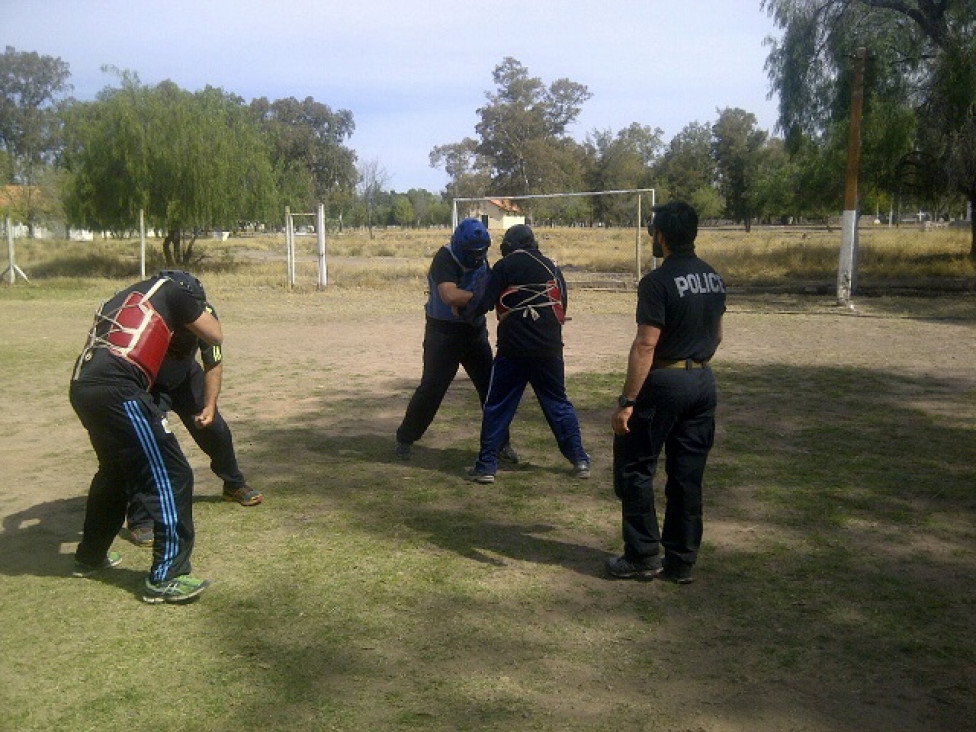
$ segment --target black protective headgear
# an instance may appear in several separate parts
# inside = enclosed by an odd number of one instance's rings
[[[538,245],[532,230],[528,225],[522,224],[518,224],[509,228],[505,234],[501,246],[501,253],[503,257],[517,250],[524,250],[537,249]]]
[[[484,262],[487,251],[491,244],[490,235],[482,222],[478,219],[470,218],[461,221],[456,228],[451,238],[450,247],[453,254],[462,265],[469,269],[477,268]]]
[[[186,271],[178,270],[161,270],[157,277],[169,279],[185,290],[202,303],[206,303],[206,294],[201,282],[195,277]]]

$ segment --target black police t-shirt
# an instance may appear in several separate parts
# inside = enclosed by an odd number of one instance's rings
[[[664,259],[662,266],[648,273],[641,279],[638,289],[637,324],[652,325],[662,330],[655,352],[655,361],[676,361],[690,358],[699,361],[709,360],[718,348],[721,318],[726,308],[726,290],[724,282],[711,266],[693,254],[673,254]]]

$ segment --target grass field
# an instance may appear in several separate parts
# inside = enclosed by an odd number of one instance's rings
[[[459,378],[410,464],[394,459],[391,438],[420,372],[424,262],[443,235],[397,247],[397,236],[331,243],[333,285],[316,293],[313,262],[303,261],[298,288],[286,291],[278,241],[207,243],[208,256],[198,268],[225,326],[227,362],[221,407],[233,429],[243,470],[268,498],[249,510],[225,503],[200,451],[178,432],[197,475],[195,572],[214,580],[214,587],[190,607],[146,606],[136,599],[150,553],[119,540],[123,565],[93,581],[68,578],[94,459],[85,434],[67,403],[67,379],[97,303],[134,275],[133,243],[17,244],[18,262],[34,282],[0,286],[0,519],[0,730],[125,730],[146,726],[185,730],[727,730],[976,730],[976,588],[976,376],[972,370],[976,301],[971,291],[931,298],[877,297],[858,301],[854,313],[836,308],[828,296],[734,294],[716,370],[721,392],[718,439],[706,478],[705,543],[693,586],[608,581],[601,564],[620,550],[619,510],[609,482],[609,411],[620,386],[633,326],[634,292],[572,292],[566,333],[568,384],[595,467],[591,481],[571,481],[534,400],[524,400],[512,432],[526,463],[486,489],[461,479],[477,448],[477,402],[469,383]],[[796,276],[797,283],[832,277],[827,243],[712,232],[702,239],[701,254],[730,268],[754,256],[730,282],[784,281],[790,251],[822,248],[823,263]],[[916,277],[972,278],[965,240],[906,251],[913,242],[864,242],[863,261],[925,262]],[[633,233],[601,243],[619,254],[597,256],[593,242],[569,244],[555,254],[564,265],[597,271],[628,270]]]
[[[804,291],[835,291],[841,233],[835,230],[770,227],[756,227],[748,234],[740,229],[703,229],[698,240],[698,253],[720,270],[731,287]],[[923,230],[916,227],[892,228],[864,226],[860,232],[856,283],[873,295],[912,282],[917,289],[973,290],[976,263],[969,259],[970,231],[964,227]],[[447,230],[376,230],[372,239],[364,230],[327,235],[326,243],[329,284],[341,287],[371,287],[397,282],[408,284],[422,283],[431,255],[449,239]],[[139,273],[140,252],[138,240],[70,242],[20,240],[16,243],[17,261],[30,277],[45,280],[69,279],[66,288],[90,277],[123,278]],[[637,237],[633,229],[562,229],[538,229],[542,249],[562,266],[570,279],[586,279],[586,273],[616,273],[622,281],[633,283],[637,267]],[[284,235],[227,239],[223,241],[201,238],[194,248],[198,258],[189,266],[203,277],[218,273],[229,286],[283,286],[286,282]],[[296,238],[297,278],[299,288],[314,288],[317,281],[315,236]],[[164,267],[159,240],[149,239],[147,247],[147,273]],[[652,266],[646,232],[641,237],[641,272]],[[498,233],[489,258],[498,257]]]

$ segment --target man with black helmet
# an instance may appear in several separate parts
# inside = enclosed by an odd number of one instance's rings
[[[493,268],[483,293],[472,301],[464,312],[470,318],[482,318],[488,310],[495,309],[498,319],[496,357],[493,364],[489,391],[484,404],[479,455],[468,475],[475,482],[488,484],[494,482],[499,451],[527,384],[531,385],[561,452],[572,465],[573,475],[578,478],[589,478],[590,458],[583,448],[578,418],[565,390],[562,331],[567,303],[566,283],[557,266],[540,252],[532,228],[521,223],[507,229],[501,247],[502,258]]]
[[[137,495],[153,519],[155,532],[152,565],[141,596],[148,603],[183,602],[196,598],[210,583],[191,576],[190,558],[194,543],[192,512],[193,473],[164,415],[148,391],[156,380],[173,333],[184,329],[211,345],[221,345],[224,336],[219,322],[188,289],[167,277],[154,276],[116,293],[98,309],[85,346],[76,363],[69,390],[71,404],[90,437],[98,459],[98,469],[90,484],[82,539],[76,551],[74,576],[87,577],[122,561],[117,553],[108,551],[124,520],[128,501]]]
[[[396,434],[396,455],[405,461],[411,457],[411,445],[422,437],[432,422],[447,391],[459,368],[463,367],[474,385],[482,405],[488,390],[492,360],[492,353],[484,317],[468,322],[457,311],[484,288],[490,270],[486,257],[491,241],[488,231],[480,219],[466,218],[457,225],[449,243],[435,253],[428,274],[428,299],[425,307],[426,319],[423,347],[423,373]],[[507,430],[503,439],[505,459],[516,463],[519,457],[509,445]]]
[[[690,583],[702,537],[702,483],[707,457],[714,440],[717,397],[715,380],[709,363],[722,339],[722,317],[725,311],[726,291],[722,278],[694,253],[699,216],[690,205],[677,201],[657,206],[649,228],[655,256],[664,258],[661,266],[645,275],[639,283],[637,313],[638,331],[629,353],[626,379],[613,416],[614,490],[622,505],[623,554],[606,562],[610,576],[623,579],[663,579],[682,584]],[[663,530],[659,530],[653,491],[653,478],[662,448],[666,455],[665,513]]]
[[[173,333],[167,353],[151,390],[152,397],[164,412],[173,411],[178,415],[195,443],[209,456],[211,469],[223,482],[223,499],[245,506],[253,506],[262,502],[263,495],[248,485],[238,465],[231,431],[216,405],[222,384],[223,360],[221,346],[208,344],[186,329],[179,329]],[[148,513],[139,500],[132,500],[129,506],[124,537],[141,547],[153,544],[153,525]],[[159,275],[173,280],[189,291],[204,305],[205,310],[216,318],[216,311],[207,299],[203,286],[192,274],[179,270],[162,270]],[[202,366],[196,356],[199,348]]]

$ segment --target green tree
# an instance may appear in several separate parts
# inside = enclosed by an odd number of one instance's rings
[[[579,175],[572,172],[572,162],[579,154],[571,149],[577,144],[567,135],[567,128],[577,119],[583,103],[592,96],[585,86],[566,79],[558,79],[546,87],[539,78],[529,76],[528,70],[514,58],[508,57],[494,69],[493,75],[496,91],[486,93],[487,103],[477,110],[479,120],[475,129],[480,138],[475,152],[485,158],[490,166],[492,188],[510,195],[566,191],[567,180]]]
[[[759,152],[751,196],[754,213],[760,219],[771,223],[775,218],[784,223],[796,214],[796,168],[786,150],[782,140],[774,137],[768,140]]]
[[[721,217],[724,207],[724,203],[718,190],[710,186],[706,186],[693,191],[688,201],[697,211],[701,219],[716,219]]]
[[[413,210],[415,225],[424,227],[450,225],[451,221],[451,207],[442,197],[424,189],[411,189],[406,193]]]
[[[327,105],[308,97],[301,101],[291,97],[270,102],[263,97],[250,102],[251,113],[259,122],[270,147],[272,163],[281,200],[295,209],[314,210],[318,203],[325,203],[330,217],[339,217],[344,206],[349,205],[356,182],[356,154],[345,145],[355,130],[353,115],[348,109],[334,111]]]
[[[712,126],[693,121],[684,127],[669,143],[657,166],[656,173],[665,188],[663,197],[687,201],[695,205],[701,218],[716,218],[721,215],[721,207],[714,211],[714,202],[719,200],[716,188],[717,172],[712,153]],[[707,214],[700,207],[701,202],[710,204]]]
[[[466,138],[460,142],[434,147],[429,154],[430,167],[444,170],[450,178],[445,194],[449,198],[467,197],[471,198],[487,195],[491,186],[491,168],[489,160],[478,153],[478,142],[472,138]]]
[[[65,188],[65,208],[70,222],[95,229],[129,232],[137,226],[139,210],[144,210],[148,226],[168,231],[163,247],[167,263],[190,263],[198,232],[234,228],[242,221],[268,219],[277,209],[270,158],[258,126],[240,98],[211,87],[192,95],[167,80],[154,87],[142,86],[134,74],[120,74],[121,87],[102,90],[94,102],[71,104],[65,115],[66,146],[63,162],[68,173]]]
[[[591,190],[619,190],[652,187],[654,168],[659,153],[663,146],[661,129],[634,123],[615,134],[610,130],[595,130],[588,136],[585,148],[587,159],[587,187]],[[593,200],[593,218],[607,225],[616,225],[632,222],[635,215],[635,201],[618,197],[601,196]]]
[[[843,197],[845,180],[843,173],[846,162],[846,139],[841,129],[836,129],[824,139],[817,140],[804,136],[795,136],[790,143],[791,159],[794,169],[792,190],[794,194],[795,212],[798,217],[818,219],[828,224],[831,215],[836,215]]]
[[[869,99],[869,112],[861,122],[861,152],[859,168],[859,190],[863,208],[879,210],[882,206],[891,207],[893,195],[897,193],[902,183],[900,172],[903,160],[911,153],[917,139],[916,114],[899,97],[886,95]],[[844,129],[838,129],[835,138],[838,149],[835,154],[839,165],[842,158],[846,164],[847,135],[849,131],[845,123]],[[944,182],[939,186],[945,188]]]
[[[756,128],[757,120],[753,114],[738,108],[727,108],[720,111],[718,120],[712,126],[712,152],[715,160],[719,187],[725,200],[727,215],[734,220],[744,222],[746,231],[750,231],[753,217],[755,213],[754,195],[761,150],[767,139],[767,133]]]
[[[944,184],[950,184],[971,202],[976,201],[976,190],[964,164],[958,166],[954,143],[966,138],[966,125],[976,106],[976,18],[972,0],[761,0],[784,34],[781,40],[774,43],[766,64],[771,80],[780,97],[780,123],[793,150],[798,139],[819,142],[847,116],[850,78],[850,54],[861,45],[868,50],[869,67],[865,77],[865,126],[870,129],[871,99],[902,100],[904,108],[916,116],[915,138],[903,164],[938,173],[929,177],[930,197],[941,198]],[[976,225],[974,221],[970,255],[976,258]],[[892,180],[898,165],[886,164],[886,174]],[[890,156],[895,150],[889,146],[885,152]]]
[[[147,210],[149,203],[150,150],[149,125],[151,101],[150,90],[140,85],[135,75],[123,72],[120,76],[120,87],[102,89],[94,103],[71,102],[64,109],[65,146],[62,163],[68,175],[65,181],[64,200],[68,221],[79,226],[120,233],[132,231],[136,226],[140,209]]]
[[[50,165],[56,152],[60,148],[59,121],[56,108],[58,103],[71,88],[69,66],[59,58],[39,55],[35,52],[19,52],[8,45],[0,59],[0,148],[5,159],[0,169],[3,175],[0,184],[19,184],[24,195],[20,205],[31,231],[35,225],[40,201],[36,185],[43,168]]]
[[[391,212],[392,223],[397,226],[404,227],[410,227],[415,225],[415,213],[409,197],[404,194],[392,194],[392,201]]]

